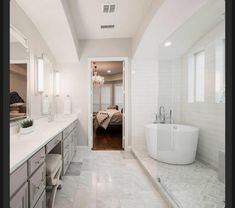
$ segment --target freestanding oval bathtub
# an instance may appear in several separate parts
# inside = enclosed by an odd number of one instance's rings
[[[145,126],[145,131],[147,147],[148,154],[153,158],[166,163],[175,164],[189,164],[194,162],[197,148],[198,140],[199,129],[195,127],[185,125],[173,124],[149,124]]]

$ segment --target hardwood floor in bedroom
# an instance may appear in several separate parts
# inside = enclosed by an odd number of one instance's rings
[[[92,150],[123,150],[122,145],[122,131],[114,131],[116,132],[109,131],[105,131],[99,130],[101,131],[96,131],[96,133],[93,133],[93,146]]]

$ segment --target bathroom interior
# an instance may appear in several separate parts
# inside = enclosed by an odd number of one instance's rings
[[[75,21],[82,20],[88,23],[88,16],[84,12],[91,8],[99,12],[101,7],[105,10],[105,5],[99,2],[98,6],[89,1],[71,0],[35,1],[35,7],[29,0],[10,0],[10,85],[9,89],[10,99],[10,208],[67,208],[71,207],[88,208],[170,207],[177,208],[225,208],[225,2],[221,0],[182,0],[182,4],[177,5],[170,0],[147,0],[146,4],[129,0],[127,6],[118,0],[111,2],[107,1],[108,10],[117,9],[116,14],[101,14],[102,22],[106,18],[116,20],[122,8],[126,18],[122,20],[123,25],[130,23],[127,15],[133,15],[136,25],[128,35],[119,31],[98,31],[87,27],[100,24],[99,20],[89,19],[89,24]],[[100,120],[110,122],[104,127]],[[117,113],[106,114],[111,109]],[[126,26],[122,31],[129,31]],[[137,16],[132,9],[139,12]],[[39,13],[44,9],[45,15]]]

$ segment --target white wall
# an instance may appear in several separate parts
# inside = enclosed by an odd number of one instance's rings
[[[16,28],[23,34],[25,35],[29,42],[30,60],[30,112],[30,116],[34,119],[41,117],[41,96],[35,94],[35,73],[36,69],[35,64],[35,57],[38,57],[42,55],[42,53],[45,53],[46,55],[50,60],[55,67],[56,63],[56,62],[50,50],[43,39],[41,35],[37,29],[32,22],[24,12],[18,5],[14,0],[10,0],[10,23]]]
[[[88,95],[89,79],[88,58],[97,57],[131,57],[131,39],[105,39],[103,40],[84,40],[80,41],[80,61],[77,63],[66,63],[58,64],[57,70],[59,70],[61,74],[60,83],[61,81],[61,92],[60,96],[57,101],[58,107],[57,112],[63,113],[63,101],[64,97],[68,94],[72,97],[72,109],[73,113],[78,113],[79,119],[79,145],[88,145],[88,105],[89,99]]]
[[[202,160],[210,164],[215,167],[219,166],[218,165],[218,151],[220,150],[225,151],[225,104],[215,104],[215,53],[216,39],[224,37],[225,29],[224,21],[218,25],[194,45],[183,58],[182,73],[182,86],[182,103],[181,110],[182,122],[188,124],[199,127],[200,129],[197,157]],[[205,49],[205,103],[188,103],[187,100],[187,58],[187,54],[193,53],[200,49]]]
[[[145,138],[145,133],[144,124],[152,123],[155,119],[155,114],[158,109],[158,62],[155,60],[132,60],[132,75],[131,79],[132,79],[131,93],[132,101],[131,99],[132,107],[131,105],[132,124],[131,129],[132,127],[132,147],[135,148],[141,149],[146,147]]]
[[[158,102],[158,106],[164,106],[167,115],[169,118],[169,111],[172,110],[173,115],[172,113],[173,122],[176,123],[180,123],[181,121],[181,59],[179,58],[180,59],[168,60],[160,60],[159,63],[159,91]],[[167,121],[168,123],[170,120],[168,117]]]

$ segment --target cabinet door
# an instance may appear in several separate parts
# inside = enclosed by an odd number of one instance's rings
[[[10,175],[10,196],[14,196],[12,195],[15,194],[20,187],[27,181],[27,163],[25,163],[22,165]]]
[[[11,200],[10,203],[10,208],[28,208],[28,183],[25,183],[25,184],[14,196]]]
[[[40,198],[37,202],[34,208],[46,208],[46,192],[44,191]]]
[[[34,206],[41,195],[45,189],[46,183],[46,169],[45,162],[32,176],[29,181],[30,192],[29,197],[30,195],[30,206],[31,208],[34,207]]]

